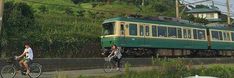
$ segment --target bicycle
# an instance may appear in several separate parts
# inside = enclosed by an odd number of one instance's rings
[[[10,63],[2,67],[1,72],[1,74],[0,72],[2,78],[14,78],[16,74],[16,73],[19,69],[22,73],[25,72],[21,66],[20,68],[19,61],[18,59],[17,61],[17,56],[16,56],[13,58],[8,59],[7,63]],[[26,76],[29,76],[31,78],[38,78],[42,73],[42,65],[38,64],[40,63],[35,63],[33,62],[29,64],[30,73]]]
[[[120,62],[120,66],[118,70],[117,69],[117,65],[118,63],[117,62],[112,60],[111,57],[107,57],[103,59],[107,62],[104,63],[104,72],[107,73],[112,72],[114,70],[121,72],[124,68],[124,62],[122,59]]]

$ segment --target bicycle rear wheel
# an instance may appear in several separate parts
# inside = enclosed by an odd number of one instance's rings
[[[114,69],[114,65],[110,62],[106,62],[104,65],[104,72],[109,73],[110,72]]]
[[[41,65],[37,63],[32,63],[30,66],[30,72],[28,76],[31,78],[37,78],[41,75],[42,71],[42,65]]]
[[[2,67],[4,68],[1,69],[1,77],[4,78],[14,78],[16,74],[16,70],[14,66],[10,65],[6,65]]]
[[[125,66],[125,62],[123,61],[120,62],[120,66],[119,70],[120,72],[124,71]]]

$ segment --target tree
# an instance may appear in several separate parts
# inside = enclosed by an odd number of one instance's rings
[[[2,50],[7,46],[9,46],[14,49],[7,50],[3,52],[1,52],[3,56],[4,55],[8,56],[13,52],[11,51],[15,49],[14,48],[21,46],[22,43],[16,42],[18,41],[22,41],[22,42],[29,39],[29,38],[32,39],[34,38],[30,37],[31,36],[33,35],[29,33],[35,32],[34,31],[35,27],[34,12],[31,7],[27,4],[22,2],[6,2],[4,7],[3,24],[3,32],[2,39],[3,37],[1,44],[1,50]],[[38,29],[37,26],[36,28]],[[8,51],[10,52],[7,52]]]
[[[193,21],[195,20],[195,17],[191,14],[187,15],[181,17],[186,20]]]
[[[195,17],[194,22],[199,23],[206,24],[204,25],[208,24],[208,20],[204,18],[196,18]]]
[[[197,23],[208,24],[209,21],[207,19],[203,18],[199,18],[195,17],[191,14],[187,15],[186,15],[182,17],[183,19],[191,21]]]

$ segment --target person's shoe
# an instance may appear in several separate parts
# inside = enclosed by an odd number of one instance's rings
[[[115,69],[118,71],[121,69],[119,68]]]
[[[26,73],[28,75],[30,72],[28,69]]]
[[[25,75],[27,74],[23,71],[21,71],[22,76],[23,75]]]

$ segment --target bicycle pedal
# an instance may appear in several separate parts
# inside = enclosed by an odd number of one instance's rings
[[[22,72],[21,70],[21,74],[24,75],[26,75],[26,72]]]

